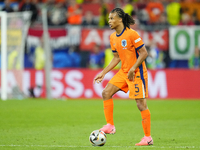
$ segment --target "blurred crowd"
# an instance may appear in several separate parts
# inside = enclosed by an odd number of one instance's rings
[[[191,26],[193,25],[200,26],[200,0],[6,0],[0,2],[0,10],[8,12],[28,11],[32,11],[31,23],[31,27],[38,27],[42,25],[41,12],[42,8],[47,8],[47,18],[49,27],[54,27],[70,25],[78,25],[85,27],[108,28],[108,17],[109,13],[113,8],[118,7],[123,8],[125,12],[132,16],[136,21],[136,25],[134,25],[134,29],[139,29],[147,31],[154,31],[167,29],[171,26],[181,25]],[[146,59],[147,67],[151,69],[164,68],[175,68],[179,67],[186,68],[199,68],[200,66],[199,48],[195,46],[195,52],[193,56],[190,60],[178,61],[180,60],[171,60],[169,56],[169,51],[160,51],[157,47],[154,41],[147,43],[145,43],[149,54],[148,58]],[[75,65],[59,67],[80,67],[101,68],[112,59],[112,53],[109,53],[108,49],[101,49],[100,45],[96,44],[91,52],[85,53],[79,51],[77,47],[70,47],[66,52],[71,60],[76,59]],[[41,48],[35,50],[35,55],[41,56],[42,52]],[[59,55],[63,57],[63,55],[57,53],[54,55]],[[35,69],[40,69],[44,67],[41,66]],[[56,56],[54,61],[56,62]],[[82,63],[83,60],[86,63]],[[56,67],[56,63],[55,63],[54,67]]]
[[[200,25],[200,0],[5,0],[3,1],[1,0],[0,5],[0,10],[8,12],[27,11],[32,11],[32,23],[39,23],[41,18],[41,9],[46,6],[48,13],[48,23],[50,26],[67,25],[65,24],[89,26],[90,25],[95,26],[104,27],[108,25],[108,15],[111,10],[116,7],[120,7],[124,9],[124,11],[130,15],[138,21],[138,25],[142,28],[148,30],[164,28],[168,27],[170,25]]]

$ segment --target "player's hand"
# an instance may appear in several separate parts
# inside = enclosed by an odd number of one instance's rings
[[[96,83],[101,83],[105,75],[101,72],[101,73],[98,74],[94,79],[93,83],[98,82]]]
[[[135,73],[135,69],[130,69],[127,76],[128,76],[128,78],[130,81],[134,81]]]

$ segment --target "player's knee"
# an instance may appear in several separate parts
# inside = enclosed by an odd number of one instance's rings
[[[112,98],[111,97],[110,92],[108,90],[104,89],[102,93],[102,96],[104,100]]]
[[[145,109],[145,107],[139,103],[137,103],[137,106],[140,111],[146,110]]]
[[[137,106],[140,111],[144,110],[143,109],[142,105],[139,103],[137,103]]]
[[[147,108],[146,102],[145,104],[142,100],[137,100],[137,106],[140,111],[146,110]]]

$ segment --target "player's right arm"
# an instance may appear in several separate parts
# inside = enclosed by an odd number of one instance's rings
[[[110,71],[121,61],[117,52],[113,53],[114,55],[113,59],[111,61],[108,66],[104,68],[102,72],[97,75],[94,79],[94,84],[95,82],[99,83],[103,80],[104,76]]]

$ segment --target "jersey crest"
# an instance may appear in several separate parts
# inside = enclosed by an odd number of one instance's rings
[[[127,42],[124,38],[121,42],[121,44],[124,48],[125,47],[127,46]]]

